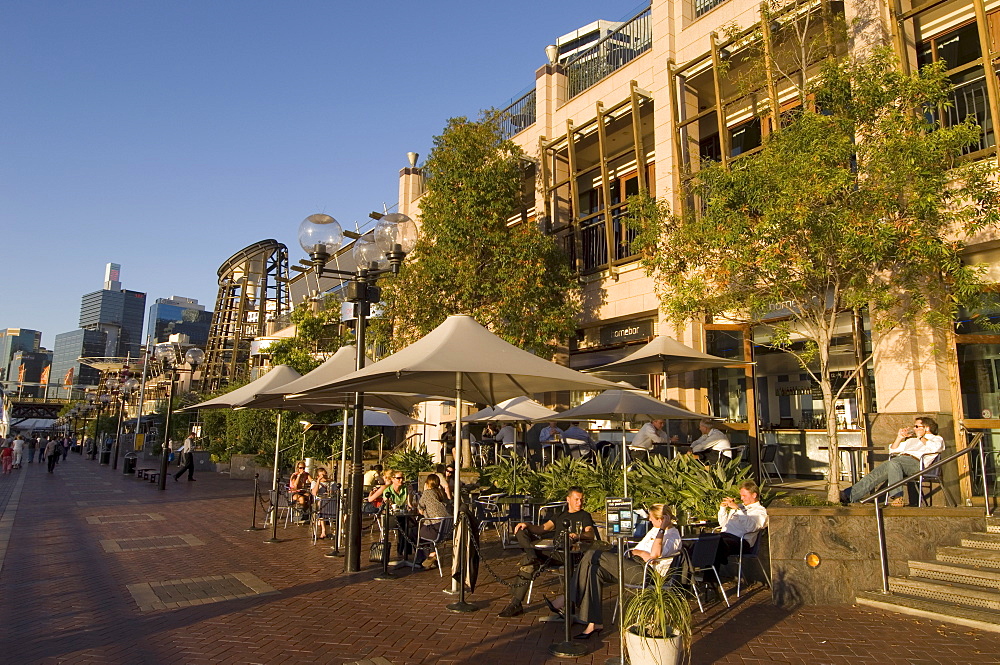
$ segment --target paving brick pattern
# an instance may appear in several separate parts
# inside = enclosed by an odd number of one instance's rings
[[[586,643],[591,652],[576,660],[549,656],[548,646],[562,640],[562,624],[541,623],[541,593],[556,593],[555,578],[543,578],[527,614],[506,620],[495,616],[506,603],[507,589],[484,572],[481,586],[468,599],[482,609],[472,614],[455,614],[444,609],[454,598],[441,592],[449,583],[434,570],[401,572],[395,581],[373,581],[376,568],[367,563],[367,532],[361,573],[343,574],[341,560],[322,557],[327,547],[312,544],[307,528],[278,528],[279,544],[264,544],[268,532],[250,531],[253,483],[205,473],[194,483],[168,483],[167,492],[72,454],[52,475],[36,464],[0,478],[0,503],[14,493],[16,483],[23,482],[0,577],[0,626],[4,626],[2,662],[25,664],[211,664],[304,663],[420,665],[433,663],[483,665],[580,663],[596,665],[619,653],[617,636],[612,632]],[[790,612],[770,606],[767,592],[757,587],[727,609],[716,605],[698,619],[692,663],[779,663],[819,665],[958,663],[1000,663],[998,635],[856,607],[804,607]],[[106,552],[101,541],[193,536],[205,545],[162,550]],[[485,533],[484,553],[508,580],[515,573],[516,550],[501,551],[494,532]],[[82,502],[69,494],[68,485],[84,490],[91,487],[123,490]],[[135,518],[145,514],[162,515],[162,520]]]

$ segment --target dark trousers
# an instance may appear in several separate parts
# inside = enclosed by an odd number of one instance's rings
[[[529,585],[537,574],[538,567],[543,563],[563,564],[562,550],[554,549],[548,549],[541,551],[534,547],[534,543],[543,538],[551,537],[552,533],[546,532],[541,535],[534,535],[526,528],[518,531],[515,535],[516,540],[526,555],[524,565],[520,566],[519,573],[512,589],[512,599],[519,603],[523,603],[528,593]]]
[[[412,517],[406,516],[395,516],[397,531],[397,538],[396,549],[397,553],[401,559],[409,559],[413,553],[413,547],[412,542],[415,542],[416,528],[416,524]]]
[[[604,586],[618,582],[618,558],[616,553],[595,550],[586,552],[581,559],[578,569],[574,577],[575,585],[570,594],[577,604],[577,616],[584,622],[603,625],[602,599]],[[626,555],[622,565],[625,584],[641,585],[645,569],[644,565]]]
[[[731,534],[727,533],[721,533],[721,539],[716,557],[715,566],[717,570],[727,565],[729,556],[737,556],[740,552],[740,544],[742,539]],[[743,551],[748,551],[751,546],[745,541],[743,541]]]
[[[55,467],[58,459],[59,454],[55,453],[48,457],[48,464],[47,468],[49,473],[53,473]]]
[[[193,453],[182,453],[183,457],[183,465],[174,476],[176,480],[186,471],[188,474],[188,479],[192,481],[194,468],[193,459]]]

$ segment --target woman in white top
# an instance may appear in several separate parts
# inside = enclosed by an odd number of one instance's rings
[[[652,527],[641,541],[625,554],[623,565],[623,573],[626,584],[642,584],[647,562],[656,559],[655,568],[661,574],[665,574],[681,549],[681,537],[677,529],[672,526],[672,513],[664,504],[654,504],[648,511]],[[593,635],[599,634],[603,627],[602,596],[604,586],[618,582],[618,554],[593,550],[585,553],[578,567],[574,592],[577,602],[577,615],[580,620],[588,623],[587,628],[574,638],[578,639],[588,639]],[[562,598],[549,603],[550,609],[559,610]]]

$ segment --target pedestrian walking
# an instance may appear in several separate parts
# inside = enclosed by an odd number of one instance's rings
[[[23,461],[23,451],[25,442],[22,435],[18,434],[14,439],[13,444],[13,467],[16,469],[20,469]]]
[[[44,454],[48,461],[48,473],[53,473],[58,460],[58,458],[61,453],[59,443],[54,439],[50,439],[43,450]]]
[[[0,449],[0,462],[2,462],[2,474],[9,474],[13,466],[13,449],[10,443],[4,440],[2,446]]]
[[[28,450],[28,462],[33,464],[34,460],[36,451],[36,441],[30,437],[25,440]],[[19,434],[19,436],[23,436]]]
[[[194,481],[193,474],[194,467],[193,458],[193,446],[196,434],[192,431],[185,439],[180,451],[182,456],[182,465],[178,472],[174,475],[175,483],[185,471],[188,473],[188,481]]]
[[[38,458],[38,462],[41,463],[45,460],[45,450],[49,442],[48,437],[44,436],[37,439]]]
[[[62,440],[62,460],[64,461],[67,459],[71,444],[70,440],[68,436],[64,436]]]

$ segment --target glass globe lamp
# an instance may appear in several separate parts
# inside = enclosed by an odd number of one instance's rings
[[[375,242],[383,254],[390,254],[394,252],[400,252],[407,254],[413,251],[417,240],[417,228],[413,220],[403,213],[390,213],[383,216],[376,225],[374,230]]]
[[[355,261],[359,268],[370,268],[374,264],[376,268],[384,261],[384,254],[376,244],[372,241],[370,237],[365,236],[356,240],[352,251]]]
[[[343,232],[340,223],[331,216],[324,214],[313,214],[304,219],[299,226],[298,237],[300,245],[310,256],[315,261],[324,261],[341,246],[343,239]]]
[[[185,352],[185,361],[193,367],[201,364],[204,360],[204,351],[199,348],[192,347]]]

